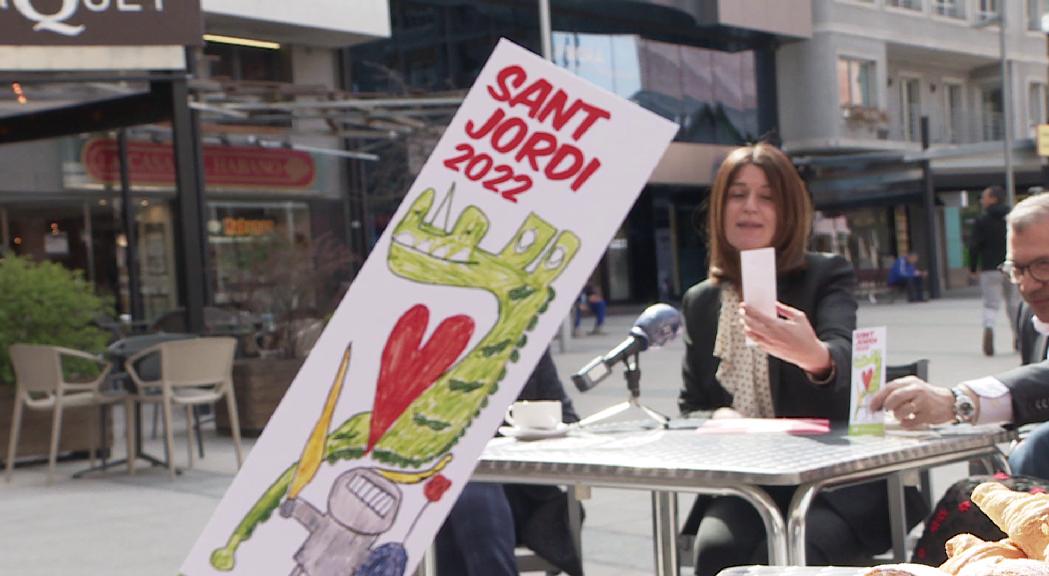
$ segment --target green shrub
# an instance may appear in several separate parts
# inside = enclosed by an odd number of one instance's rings
[[[107,310],[104,301],[95,294],[92,287],[78,271],[74,272],[52,262],[37,262],[21,257],[0,258],[0,383],[13,383],[14,379],[8,349],[11,344],[19,343],[55,345],[96,353],[104,349],[108,334],[94,325],[91,321]],[[87,365],[73,368],[76,372],[91,371]]]

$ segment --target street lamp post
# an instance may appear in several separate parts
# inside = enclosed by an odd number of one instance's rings
[[[999,30],[1000,68],[1002,86],[1003,122],[1003,148],[1005,175],[1005,189],[1009,206],[1015,204],[1014,175],[1012,151],[1013,137],[1012,106],[1013,108],[1010,63],[1008,59],[1006,37],[1006,18],[1007,4],[1006,0],[999,0],[998,5],[998,14],[993,17],[987,18],[975,25],[976,29],[998,24]]]
[[[542,57],[548,61],[552,60],[552,29],[550,7],[550,0],[538,0],[539,14],[539,24],[541,40]]]

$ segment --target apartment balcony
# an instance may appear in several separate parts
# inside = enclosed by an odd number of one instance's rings
[[[838,141],[840,145],[831,148],[880,150],[891,149],[917,149],[921,144],[921,116],[915,114],[906,119],[896,112],[890,113],[879,109],[844,106],[841,110]],[[1004,140],[1003,115],[999,112],[984,112],[977,114],[961,111],[946,115],[941,111],[931,111],[930,142],[931,146],[946,145],[961,145]]]

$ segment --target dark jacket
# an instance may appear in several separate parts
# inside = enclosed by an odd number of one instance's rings
[[[1032,322],[1033,312],[1028,306],[1023,305],[1019,315],[1020,320],[1021,352],[1024,365],[995,377],[1010,388],[1015,425],[1021,425],[1029,423],[1049,421],[1049,361],[1045,360],[1049,338],[1036,331]]]
[[[777,417],[819,417],[841,422],[847,422],[850,402],[851,354],[851,335],[856,326],[856,301],[853,295],[856,279],[851,265],[841,256],[808,253],[804,269],[781,276],[777,279],[778,297],[780,301],[804,312],[812,323],[818,337],[827,343],[836,368],[834,381],[826,384],[814,384],[798,366],[769,356],[769,375],[774,409]],[[687,349],[683,364],[683,386],[679,396],[679,407],[682,413],[708,411],[732,405],[732,396],[716,381],[715,376],[720,360],[712,355],[720,310],[720,286],[708,279],[688,290],[683,299],[682,308],[686,328],[683,338]]]
[[[550,400],[560,400],[562,407],[562,421],[566,423],[575,423],[580,419],[575,410],[572,401],[566,392],[558,374],[557,369],[548,347],[541,356],[532,373],[519,394],[517,400],[533,401]]]
[[[581,557],[575,547],[568,521],[568,497],[560,488],[553,486],[518,484],[504,484],[504,491],[514,519],[514,530],[518,543],[526,546],[571,576],[582,576],[583,572]],[[579,418],[558,374],[549,347],[543,354],[519,395],[517,400],[560,400],[562,407],[562,421],[568,423],[578,422]]]
[[[769,356],[769,372],[773,406],[777,417],[810,417],[827,418],[842,425],[847,422],[850,408],[851,350],[852,332],[855,328],[857,303],[853,295],[856,279],[852,266],[843,258],[836,255],[809,253],[803,269],[780,276],[777,280],[778,300],[805,313],[819,338],[827,343],[836,368],[834,380],[825,384],[816,384],[797,366]],[[683,386],[679,398],[681,412],[709,411],[732,405],[732,397],[714,378],[720,360],[712,355],[720,310],[720,286],[708,280],[690,288],[683,299],[686,353],[683,365]],[[884,551],[891,543],[886,484],[883,480],[821,493],[817,501],[826,503],[851,525],[867,551],[874,554]],[[908,525],[913,526],[924,516],[926,509],[916,490],[908,489],[906,494]],[[820,538],[819,527],[810,526],[810,538]]]
[[[985,271],[995,270],[1006,258],[1006,226],[1005,217],[1010,211],[1010,207],[1004,204],[997,203],[990,206],[974,221],[971,231],[969,246],[970,254],[970,269],[973,273],[978,270]]]

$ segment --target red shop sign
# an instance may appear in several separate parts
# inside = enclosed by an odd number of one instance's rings
[[[313,157],[305,152],[288,149],[276,149],[204,145],[203,152],[205,183],[210,188],[262,189],[306,189],[313,185],[317,173]],[[174,186],[175,180],[174,158],[171,146],[140,141],[128,143],[129,174],[132,185],[155,185]],[[118,148],[116,141],[109,139],[92,139],[85,144],[82,154],[82,162],[88,175],[95,180],[108,185],[118,185],[120,180]]]

